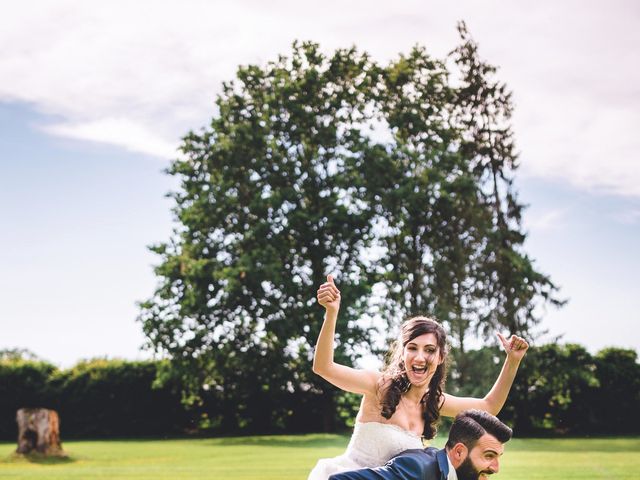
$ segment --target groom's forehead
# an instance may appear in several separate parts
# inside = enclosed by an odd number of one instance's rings
[[[497,438],[490,434],[486,433],[479,438],[475,446],[474,445],[474,450],[478,450],[482,454],[494,452],[497,455],[501,455],[504,451],[504,444],[500,442]]]

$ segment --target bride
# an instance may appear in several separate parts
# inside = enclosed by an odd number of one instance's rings
[[[333,347],[336,322],[340,305],[340,294],[330,274],[317,292],[318,302],[327,310],[317,343],[312,370],[334,385],[346,391],[363,395],[352,436],[345,453],[337,457],[319,460],[307,480],[327,480],[330,475],[344,471],[381,466],[401,451],[423,447],[422,438],[430,439],[435,436],[437,422],[440,415],[453,417],[463,410],[474,408],[484,410],[495,415],[500,411],[505,402],[520,363],[528,347],[526,340],[514,335],[508,340],[497,334],[507,354],[503,367],[493,387],[484,398],[466,398],[450,395],[442,391],[446,376],[445,361],[447,354],[446,335],[440,323],[426,317],[415,317],[403,322],[398,340],[383,372],[355,369],[333,362]]]

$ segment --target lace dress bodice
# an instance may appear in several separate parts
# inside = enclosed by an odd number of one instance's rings
[[[423,448],[421,436],[394,425],[377,422],[356,422],[350,441],[344,454],[334,458],[321,459],[309,475],[308,480],[327,480],[330,475],[340,472],[365,468],[382,466],[393,457],[405,450]]]
[[[391,424],[385,424],[377,422],[356,422],[352,436],[346,451],[346,454],[365,467],[384,465],[389,459],[405,450],[419,448],[423,447],[420,436],[414,433]]]

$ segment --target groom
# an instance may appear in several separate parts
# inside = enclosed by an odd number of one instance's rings
[[[453,422],[445,448],[441,450],[431,447],[423,449],[408,450],[391,459],[385,466],[340,473],[330,476],[329,480],[454,480],[478,480],[499,471],[499,458],[504,450],[504,444],[512,437],[512,430],[491,414],[478,410],[466,410],[458,415]]]

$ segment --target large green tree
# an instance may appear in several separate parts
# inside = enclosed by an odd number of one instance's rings
[[[362,174],[368,140],[365,129],[373,67],[368,57],[353,50],[340,50],[327,58],[313,43],[295,44],[291,58],[281,57],[265,67],[250,66],[239,68],[236,80],[225,85],[217,101],[218,112],[207,129],[187,134],[181,147],[185,158],[175,161],[168,172],[181,180],[181,189],[174,194],[176,216],[180,224],[171,241],[152,248],[163,258],[156,271],[162,282],[153,299],[142,304],[142,325],[152,347],[172,357],[174,369],[189,379],[190,393],[197,395],[202,387],[219,393],[222,428],[232,429],[242,425],[259,431],[281,423],[296,412],[285,398],[296,392],[298,403],[311,402],[304,394],[322,394],[323,416],[306,413],[305,422],[324,417],[326,430],[333,428],[336,391],[310,373],[312,350],[322,322],[322,311],[315,302],[315,290],[329,272],[337,273],[345,302],[338,329],[340,344],[336,352],[340,361],[351,363],[355,347],[367,341],[367,332],[357,324],[371,283],[367,278],[369,266],[363,254],[371,239],[370,211],[364,200]]]
[[[390,301],[389,313],[401,317],[428,313],[446,323],[454,341],[457,371],[463,381],[467,378],[469,360],[466,355],[468,340],[479,335],[486,338],[498,329],[526,335],[540,320],[535,308],[543,303],[562,304],[555,296],[557,289],[548,276],[537,271],[523,247],[526,236],[521,225],[523,206],[518,200],[513,184],[517,161],[510,119],[512,109],[511,96],[505,84],[494,78],[497,69],[480,59],[477,45],[462,22],[458,27],[462,43],[444,60],[432,59],[424,49],[419,48],[391,63],[381,74],[383,84],[379,95],[383,120],[388,124],[389,137],[384,163],[387,175],[369,181],[368,190],[372,199],[380,198],[377,221],[387,227],[378,239],[385,252],[379,271]]]
[[[300,423],[309,429],[333,429],[337,405],[349,406],[335,389],[311,373],[311,357],[322,320],[322,310],[315,303],[315,290],[329,272],[335,274],[344,299],[337,328],[336,360],[350,365],[359,353],[370,351],[374,332],[362,320],[368,313],[383,319],[381,335],[410,314],[431,314],[446,323],[456,342],[459,373],[464,380],[466,339],[503,328],[523,334],[540,320],[534,314],[536,303],[554,300],[555,285],[536,270],[522,248],[525,237],[520,225],[522,208],[512,187],[516,161],[509,119],[512,107],[506,87],[492,78],[495,69],[478,58],[477,46],[461,24],[461,45],[446,59],[435,59],[420,47],[382,67],[353,48],[324,55],[314,43],[294,44],[292,54],[263,66],[240,67],[235,80],[224,85],[210,126],[184,136],[181,157],[168,170],[181,184],[173,196],[178,227],[169,241],[152,248],[162,259],[156,270],[160,283],[154,297],[143,303],[140,317],[149,346],[172,360],[163,378],[178,375],[185,386],[185,399],[210,405],[204,422],[224,430],[246,428],[258,431]],[[384,309],[377,309],[371,293],[375,285],[384,286]]]

